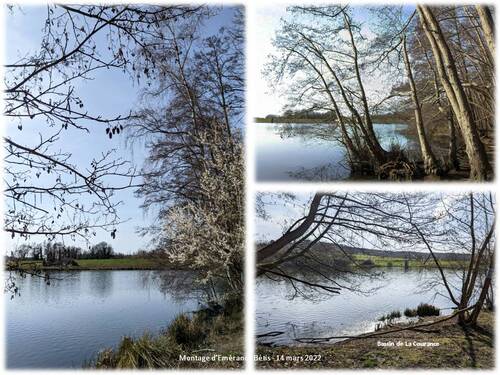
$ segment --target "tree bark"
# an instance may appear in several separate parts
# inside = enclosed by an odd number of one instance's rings
[[[323,196],[324,195],[320,193],[316,193],[313,198],[307,215],[304,219],[302,223],[295,229],[288,231],[275,241],[257,251],[257,264],[262,263],[262,261],[276,254],[287,245],[293,241],[299,238],[306,233],[309,228],[313,223],[319,208],[320,203]]]
[[[316,73],[322,82],[326,92],[332,104],[341,130],[342,136],[343,141],[346,147],[348,152],[349,158],[359,160],[359,154],[358,150],[354,145],[350,137],[346,128],[344,120],[337,103],[324,76],[320,70],[315,66],[313,62],[304,55],[294,50],[292,50],[301,56],[312,68]],[[308,39],[305,39],[310,43],[312,42]],[[315,49],[318,55],[320,52]],[[324,60],[324,56],[320,58]]]
[[[492,61],[494,61],[495,57],[495,28],[494,21],[488,6],[482,5],[475,5],[476,9],[480,19],[482,29],[491,55]]]
[[[346,28],[349,34],[353,53],[354,68],[360,92],[360,98],[363,104],[364,116],[365,121],[364,122],[365,126],[371,146],[371,151],[379,164],[383,164],[387,158],[386,151],[382,147],[379,142],[374,131],[367,99],[359,67],[358,51],[352,30],[352,26],[349,17],[344,11],[343,14]]]
[[[491,285],[491,281],[493,276],[493,269],[494,268],[490,267],[486,276],[480,295],[476,304],[467,321],[467,324],[476,325],[480,313],[483,307],[489,290]]]
[[[334,111],[341,129],[343,141],[348,151],[349,158],[361,161],[359,148],[356,148],[348,132],[337,102],[333,95],[329,85],[320,69],[314,65],[314,63],[303,54],[292,49],[290,50],[300,55],[313,69],[321,80],[329,98],[334,108]],[[335,80],[338,82],[336,75],[321,50],[319,50],[313,40],[303,33],[298,32],[310,47],[307,49],[312,51],[320,60],[324,62],[328,69],[333,75]],[[346,99],[343,94],[344,101]],[[347,108],[350,108],[349,104]]]
[[[420,146],[425,172],[430,175],[436,175],[440,174],[440,169],[427,137],[424,126],[420,102],[418,96],[416,85],[415,83],[407,49],[407,43],[406,34],[403,37],[403,56],[408,78],[410,84],[412,99],[414,104],[415,120]]]
[[[456,130],[452,111],[450,108],[448,115],[449,138],[448,159],[448,163],[449,167],[457,171],[461,168],[458,160],[457,149],[457,141]]]
[[[451,52],[440,27],[429,6],[419,5],[417,7],[423,28],[430,43],[440,78],[454,113],[464,141],[471,169],[470,174],[471,179],[482,181],[488,179],[491,169],[484,145],[481,140],[479,134],[474,118],[470,104],[463,87]]]

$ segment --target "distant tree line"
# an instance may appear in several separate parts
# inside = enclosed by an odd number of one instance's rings
[[[336,114],[332,111],[326,111],[322,112],[310,110],[286,110],[282,115],[272,114],[267,114],[264,118],[258,117],[253,120],[257,123],[267,122],[286,123],[296,122],[300,123],[319,122],[330,123],[336,119]],[[376,114],[373,117],[376,123],[395,123],[393,122],[410,123],[412,120],[412,115],[410,111],[403,109],[398,109],[398,112],[387,112]]]
[[[47,263],[56,263],[72,259],[106,259],[124,257],[127,255],[116,253],[111,245],[104,241],[102,241],[90,247],[86,250],[76,246],[67,245],[61,242],[26,243],[19,245],[16,249],[11,252],[11,258],[19,260],[28,260],[39,261],[41,260]]]

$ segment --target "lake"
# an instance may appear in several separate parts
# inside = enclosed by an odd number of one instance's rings
[[[75,272],[55,272],[51,274],[59,280],[51,280],[51,285],[46,285],[43,279],[29,275],[24,279],[16,278],[22,295],[10,299],[10,295],[5,294],[6,318],[6,362],[8,368],[81,368],[85,363],[94,358],[98,351],[108,347],[115,347],[124,335],[139,336],[146,331],[155,334],[167,326],[180,313],[196,310],[198,306],[196,293],[182,297],[169,292],[168,287],[180,293],[180,288],[172,280],[186,280],[189,276],[176,271],[79,271]]]
[[[294,338],[305,337],[322,337],[360,334],[374,331],[379,317],[395,310],[403,311],[407,308],[416,308],[421,302],[430,303],[440,308],[452,308],[452,303],[445,297],[446,293],[444,287],[435,284],[439,279],[438,271],[433,269],[423,270],[405,270],[387,268],[382,277],[374,279],[351,276],[350,285],[359,283],[362,293],[343,289],[339,295],[321,293],[311,300],[299,294],[293,298],[294,291],[291,285],[283,281],[278,282],[260,277],[256,284],[256,300],[257,308],[256,315],[257,335],[275,331],[282,331],[286,333],[276,337],[259,339],[259,341],[280,345],[298,345]],[[452,270],[446,272],[451,286],[458,279]],[[449,314],[452,310],[445,310],[442,314]]]
[[[257,180],[263,182],[300,180],[305,181],[327,181],[349,179],[351,172],[346,160],[346,151],[344,147],[338,140],[338,130],[332,130],[332,125],[319,123],[313,124],[280,124],[258,123],[254,125],[256,145],[256,172]],[[383,147],[388,149],[392,142],[411,150],[417,145],[414,141],[407,138],[403,133],[408,126],[404,124],[374,124],[374,129]]]

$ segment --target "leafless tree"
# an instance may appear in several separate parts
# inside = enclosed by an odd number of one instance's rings
[[[129,73],[131,79],[150,79],[155,72],[154,62],[151,57],[158,41],[162,39],[161,28],[187,16],[200,17],[205,10],[201,7],[167,6],[142,6],[48,5],[40,49],[33,54],[6,64],[5,91],[6,104],[4,114],[9,120],[9,126],[17,124],[18,134],[11,128],[5,138],[5,192],[7,205],[4,228],[14,237],[18,235],[24,238],[40,235],[53,238],[57,236],[91,236],[97,228],[106,229],[114,238],[119,220],[116,208],[119,202],[114,201],[113,192],[136,186],[140,183],[136,170],[128,161],[114,158],[112,150],[99,155],[89,155],[89,165],[76,165],[70,152],[55,148],[64,143],[67,129],[74,128],[86,132],[100,133],[111,138],[121,132],[126,121],[135,118],[132,112],[107,119],[98,113],[89,113],[75,88],[78,82],[90,79],[100,70],[119,69]],[[35,121],[40,128],[39,142],[27,145],[22,139],[23,129],[27,121]],[[89,197],[90,203],[84,206],[79,200],[81,196]],[[136,68],[140,63],[141,71]]]
[[[419,6],[412,12],[401,6],[378,6],[365,9],[374,19],[369,21],[370,35],[366,31],[366,26],[356,21],[357,7],[328,5],[330,6],[294,6],[287,9],[289,16],[285,18],[273,41],[276,51],[271,57],[263,73],[275,85],[285,82],[289,100],[287,110],[314,111],[332,123],[332,132],[345,147],[351,171],[367,170],[367,164],[379,178],[410,179],[423,175],[443,176],[454,170],[469,170],[471,180],[491,179],[492,133],[494,118],[494,20],[492,8],[485,6]],[[414,113],[415,130],[420,148],[420,157],[414,156],[407,150],[384,150],[373,126],[375,116],[385,113],[407,114]],[[433,145],[432,138],[435,133],[450,140],[446,163],[438,145]],[[385,83],[384,90],[373,90],[368,83],[374,77]],[[462,143],[465,149],[465,161],[461,157]]]
[[[334,244],[336,252],[345,252],[346,247],[362,247],[363,243],[375,248],[406,248],[420,249],[437,268],[439,284],[444,286],[450,300],[456,306],[460,323],[474,325],[492,287],[494,254],[495,201],[493,195],[485,193],[452,194],[394,193],[316,193],[309,202],[306,214],[287,227],[282,236],[257,249],[257,267],[259,276],[268,274],[297,283],[304,283],[310,287],[337,293],[347,286],[337,283],[335,258],[330,262],[325,262],[325,255],[317,257],[318,252],[331,252],[332,248],[322,248],[321,244],[327,242]],[[442,263],[444,258],[440,254],[454,255],[457,260],[455,270],[462,285],[451,285]],[[307,279],[301,280],[283,266],[298,261],[297,265],[322,278],[323,283],[310,283]],[[346,254],[355,265],[355,261],[350,254]],[[356,268],[355,273],[362,273],[362,269]]]
[[[417,8],[421,23],[431,47],[437,72],[461,132],[465,145],[471,169],[471,178],[479,180],[485,180],[491,172],[491,166],[489,162],[485,147],[480,138],[475,112],[472,103],[472,98],[468,95],[464,86],[465,80],[460,74],[456,57],[453,54],[449,44],[446,40],[443,29],[435,14],[435,10],[428,6],[420,5]],[[479,36],[481,43],[483,37]]]
[[[68,131],[88,133],[111,138],[121,133],[128,122],[137,117],[132,111],[109,118],[86,109],[86,104],[77,89],[79,83],[93,78],[98,72],[113,69],[121,71],[131,80],[141,81],[145,84],[158,75],[152,55],[160,43],[169,43],[162,33],[163,28],[188,17],[200,19],[209,13],[204,6],[171,6],[115,5],[109,6],[87,5],[51,5],[46,6],[45,24],[41,34],[41,44],[37,51],[5,65],[4,92],[6,105],[4,111],[9,127],[4,143],[5,153],[4,175],[6,204],[4,228],[13,238],[19,236],[26,240],[34,236],[41,236],[51,240],[68,237],[74,239],[78,237],[86,240],[95,235],[97,230],[105,230],[114,238],[121,220],[116,209],[120,203],[114,196],[119,190],[140,187],[141,181],[135,167],[129,161],[116,158],[112,149],[99,155],[89,154],[87,166],[74,162],[71,150],[65,149]],[[39,127],[39,140],[30,144],[22,137],[28,124]],[[11,13],[18,10],[14,7],[10,7]]]

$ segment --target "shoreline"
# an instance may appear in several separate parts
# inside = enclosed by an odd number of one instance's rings
[[[269,347],[257,344],[256,354],[265,360],[257,362],[257,368],[336,368],[340,369],[371,368],[399,369],[408,368],[494,368],[494,312],[483,311],[479,317],[478,328],[462,327],[457,324],[456,319],[439,322],[424,329],[411,329],[395,333],[389,333],[375,337],[363,337],[371,333],[329,344],[301,346],[287,346]],[[395,324],[376,332],[381,332],[404,326],[400,324]],[[432,318],[423,318],[419,322],[431,321]],[[445,318],[450,315],[445,315],[440,318]]]
[[[44,266],[41,261],[21,261],[18,267],[15,265],[9,268],[9,262],[6,262],[5,269],[7,271],[129,271],[136,270],[153,271],[168,270],[183,271],[180,269],[173,269],[171,265],[161,265],[156,259],[140,258],[112,258],[108,259],[78,259],[74,261],[79,265],[48,265]]]
[[[263,124],[280,124],[285,123],[308,124],[330,124],[337,121],[335,119],[313,118],[297,118],[275,117],[269,118],[255,117],[252,122],[255,124],[265,123]],[[409,125],[412,123],[407,119],[397,117],[385,118],[381,118],[373,117],[373,123],[385,125],[402,124]],[[350,120],[347,117],[346,120]]]

